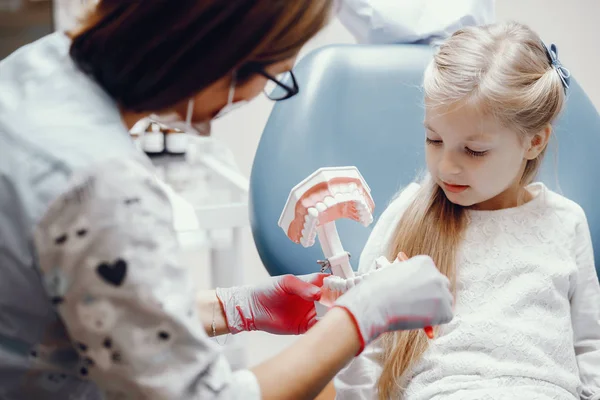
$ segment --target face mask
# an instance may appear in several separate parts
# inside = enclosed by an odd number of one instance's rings
[[[211,121],[192,123],[193,112],[195,102],[194,98],[189,99],[185,122],[182,121],[177,113],[171,113],[158,116],[159,115],[153,115],[152,117],[155,121],[176,129],[186,132],[203,136],[209,136],[211,132]],[[233,77],[230,85],[227,104],[222,108],[214,118],[217,119],[222,117],[232,111],[244,105],[249,102],[245,100],[233,103],[236,85],[236,75],[234,72]]]
[[[236,74],[234,71],[233,75],[229,90],[227,103],[219,112],[214,119],[218,119],[231,112],[236,109],[242,107],[249,102],[246,100],[242,100],[234,103],[233,100],[237,81],[236,78]]]
[[[208,121],[197,123],[192,123],[191,120],[193,113],[194,100],[190,99],[188,103],[188,107],[185,121],[181,120],[180,116],[174,112],[166,114],[156,115],[152,115],[150,119],[174,129],[176,129],[185,132],[195,134],[202,136],[210,136],[211,130],[211,123]]]

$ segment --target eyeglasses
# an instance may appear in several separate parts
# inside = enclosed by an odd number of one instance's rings
[[[279,101],[287,99],[295,95],[300,91],[294,74],[291,70],[274,76],[271,75],[262,69],[260,69],[256,72],[267,78],[268,80],[264,90],[265,95],[270,99],[274,101]]]

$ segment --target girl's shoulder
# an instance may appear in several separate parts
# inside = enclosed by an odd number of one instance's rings
[[[528,186],[541,199],[540,204],[545,207],[556,213],[561,217],[580,222],[586,219],[585,211],[583,209],[578,203],[564,195],[550,189],[544,184],[540,182],[535,182]]]
[[[421,188],[421,184],[416,182],[412,182],[406,186],[399,191],[391,200],[388,205],[386,209],[382,214],[382,219],[386,214],[390,214],[396,215],[403,212],[412,202],[416,198],[417,194]]]

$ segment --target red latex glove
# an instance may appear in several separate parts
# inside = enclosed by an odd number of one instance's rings
[[[218,288],[216,292],[225,312],[226,319],[231,333],[235,333],[258,330],[281,335],[295,335],[304,333],[317,322],[314,302],[320,299],[323,279],[329,275],[318,273],[309,275],[300,276],[286,275],[272,278],[263,284],[256,286],[248,286],[229,288]]]

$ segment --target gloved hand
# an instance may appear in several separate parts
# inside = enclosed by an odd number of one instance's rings
[[[285,335],[290,334],[295,335],[304,333],[317,322],[314,301],[320,300],[323,280],[328,274],[317,273],[303,276],[286,275],[272,278],[260,286],[248,286],[228,288],[218,288],[216,292],[218,299],[222,303],[228,325],[231,333],[259,330],[275,334]]]
[[[450,291],[448,279],[438,271],[432,259],[427,256],[417,256],[405,261],[397,260],[370,273],[368,279],[364,279],[360,284],[351,289],[336,300],[333,307],[341,307],[350,313],[354,320],[361,339],[361,350],[383,333],[398,330],[410,330],[448,323],[453,317],[452,305],[453,299]]]
[[[323,282],[323,294],[321,299],[321,303],[328,307],[339,297],[355,286],[359,285],[362,281],[368,279],[373,272],[378,270],[395,264],[390,263],[385,256],[381,256],[373,262],[373,267],[370,271],[364,272],[356,272],[354,276],[349,278],[343,278],[333,275],[326,277]],[[402,252],[397,255],[397,261],[405,261],[409,258]]]

